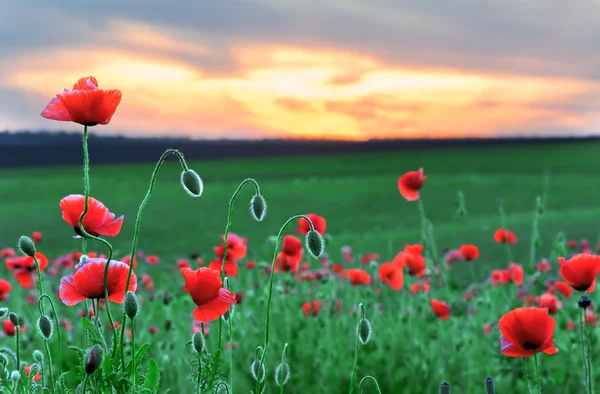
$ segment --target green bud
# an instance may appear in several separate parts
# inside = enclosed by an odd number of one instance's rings
[[[254,380],[260,383],[264,381],[266,373],[266,368],[264,363],[263,362],[261,366],[260,360],[256,359],[251,365],[251,367],[250,371],[252,376]]]
[[[102,363],[103,359],[103,350],[100,345],[96,344],[92,348],[88,350],[84,357],[84,368],[87,374],[93,374],[99,367]]]
[[[19,326],[19,319],[17,315],[13,312],[10,312],[9,315],[9,319],[14,326]]]
[[[492,378],[487,378],[484,380],[485,390],[486,390],[486,394],[495,394],[495,387],[494,382]]]
[[[305,242],[306,240],[306,248],[313,257],[316,258],[320,257],[324,251],[324,241],[321,235],[315,230],[310,230],[306,235]]]
[[[129,291],[126,294],[123,305],[124,311],[125,314],[128,318],[133,319],[135,318],[138,312],[139,308],[139,304],[136,296],[133,292]]]
[[[21,376],[19,372],[19,371],[14,370],[16,371],[12,371],[11,376],[11,380],[14,382],[20,381],[21,380]]]
[[[21,236],[18,241],[18,248],[26,255],[32,257],[34,257],[36,253],[36,250],[34,242],[28,237],[26,236]]]
[[[192,340],[193,346],[194,348],[197,353],[201,353],[205,348],[205,340],[202,332],[199,331],[193,334]]]
[[[190,196],[195,197],[201,197],[203,190],[203,184],[202,180],[198,174],[193,170],[189,169],[182,172],[181,177],[181,183],[184,189]]]
[[[36,349],[35,351],[34,349],[33,356],[34,360],[35,360],[40,363],[43,362],[43,356],[42,352]]]
[[[50,320],[45,316],[41,315],[37,321],[37,328],[39,332],[43,338],[48,339],[52,336],[53,330],[52,324]]]
[[[90,258],[87,255],[83,254],[82,254],[79,261],[79,264],[83,264],[82,265],[86,263],[86,261]]]
[[[288,381],[290,377],[290,368],[287,362],[283,362],[278,365],[275,370],[275,381],[276,385],[280,387],[285,385]]]
[[[255,194],[252,198],[250,202],[250,212],[252,217],[257,221],[262,221],[266,214],[267,208],[267,204],[265,199],[259,194]]]
[[[372,331],[370,322],[365,318],[363,317],[360,321],[358,325],[357,330],[358,337],[360,342],[364,345],[369,342],[369,341],[371,337]]]

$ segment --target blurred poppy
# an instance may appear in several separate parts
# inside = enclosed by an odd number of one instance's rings
[[[305,216],[309,218],[313,224],[314,229],[320,234],[323,235],[326,229],[327,225],[325,218],[316,214],[310,213],[305,215]],[[310,226],[308,222],[303,217],[298,220],[298,227],[296,231],[301,234],[305,235],[310,231]]]
[[[285,235],[282,240],[281,252],[290,255],[296,255],[302,253],[303,247],[302,241],[296,237],[291,235]]]
[[[12,336],[16,334],[16,328],[11,321],[8,318],[3,320],[3,329],[4,333],[8,336]]]
[[[430,305],[432,310],[441,320],[445,320],[449,318],[450,316],[451,309],[449,305],[445,302],[435,299],[430,300]]]
[[[362,264],[367,264],[373,261],[379,261],[381,257],[380,256],[379,254],[375,253],[368,253],[364,255],[360,258],[361,265]]]
[[[558,291],[563,294],[564,297],[568,300],[572,294],[573,290],[567,283],[558,281],[555,281],[553,285],[556,289]]]
[[[225,276],[232,277],[237,277],[238,273],[238,265],[235,261],[227,259],[226,263],[225,261],[224,272]],[[209,265],[208,268],[221,272],[223,266],[222,259],[212,261]],[[182,268],[186,268],[186,267],[179,267]],[[192,267],[187,267],[188,268]]]
[[[87,299],[103,299],[105,291],[104,286],[104,271],[107,263],[106,259],[98,258],[91,258],[82,263],[75,265],[75,272],[61,279],[59,290],[59,297],[63,303],[69,306],[75,305]],[[114,303],[123,303],[126,290],[135,292],[137,287],[137,279],[135,273],[132,272],[129,288],[125,289],[129,268],[127,264],[118,261],[112,260],[109,265],[107,274],[108,300]]]
[[[31,373],[31,366],[27,365],[23,367],[26,373],[26,376],[29,377]],[[33,377],[34,382],[39,382],[37,381],[41,380],[41,376],[39,372]]]
[[[508,270],[510,273],[512,281],[518,286],[522,285],[523,283],[524,277],[524,273],[523,269],[521,265],[516,263],[511,263],[508,268]]]
[[[467,261],[476,260],[479,256],[479,249],[474,245],[461,245],[459,250],[463,256],[463,258]]]
[[[195,270],[187,268],[181,269],[188,290],[197,306],[193,311],[193,315],[196,320],[202,322],[209,322],[217,319],[230,309],[231,305],[236,304],[236,298],[234,294],[227,289],[222,287],[223,283],[220,277],[220,272],[209,268],[202,267]]]
[[[8,299],[8,294],[12,291],[12,287],[11,283],[6,280],[2,279],[0,279],[0,301],[4,301]]]
[[[124,216],[121,216],[115,220],[115,214],[110,212],[101,202],[89,196],[88,201],[88,211],[84,217],[83,224],[85,231],[94,236],[115,236],[120,232],[123,222]],[[79,227],[80,217],[84,210],[85,200],[85,196],[72,194],[60,200],[60,205],[63,220],[70,225],[78,236],[84,236]]]
[[[6,259],[5,262],[8,269],[9,270],[14,272],[14,276],[21,287],[28,289],[33,286],[33,278],[37,278],[34,258],[27,256],[20,256]],[[40,252],[36,252],[35,256],[39,264],[40,270],[43,271],[48,267],[48,260],[46,256]]]
[[[500,243],[504,243],[513,244],[517,242],[517,238],[513,232],[507,229],[500,228],[496,230],[494,234],[494,238],[495,242]]]
[[[398,180],[398,188],[401,195],[403,197],[408,201],[415,201],[419,199],[419,190],[422,188],[427,177],[424,173],[423,168],[418,169],[420,170],[414,171],[410,171],[401,176]]]
[[[366,285],[371,283],[372,279],[368,272],[364,270],[360,269],[349,269],[346,271],[346,275],[354,286],[359,285]]]
[[[242,259],[246,256],[247,250],[247,239],[241,237],[234,233],[229,232],[227,239],[227,259],[236,260]],[[224,253],[224,243],[222,242],[219,246],[214,248],[215,253],[218,259],[222,260]],[[224,235],[221,236],[222,240],[224,240]]]
[[[395,291],[401,289],[404,283],[404,277],[403,270],[396,265],[391,262],[387,262],[380,265],[378,271],[379,277],[382,283],[388,286]]]
[[[319,301],[315,300],[311,302],[307,302],[303,303],[302,308],[302,309],[305,316],[306,317],[310,316],[308,315],[317,316],[319,312],[320,305]]]
[[[555,320],[550,316],[547,308],[527,307],[514,309],[501,317],[498,324],[501,331],[500,341],[501,345],[501,353],[511,357],[525,357],[532,356],[536,352],[543,352],[547,354],[554,354],[559,350],[554,345],[553,333],[556,325]]]
[[[79,79],[70,91],[66,89],[61,93],[56,95],[44,109],[41,114],[42,117],[53,120],[62,121],[70,121],[87,126],[94,126],[100,124],[105,125],[109,123],[116,110],[122,98],[122,92],[119,90],[105,90],[99,89],[97,80],[92,76]]]
[[[560,274],[566,282],[576,290],[581,291],[593,292],[595,288],[596,280],[597,275],[600,273],[600,256],[598,256],[587,254],[578,254],[566,260],[562,257],[557,258],[560,265]]]
[[[32,239],[35,243],[39,243],[42,239],[42,233],[37,231],[32,233]]]
[[[543,259],[541,262],[536,265],[536,270],[539,272],[546,272],[552,270],[552,265],[550,265],[547,259]]]
[[[159,257],[155,255],[149,255],[145,257],[145,259],[148,264],[155,265],[159,263]]]

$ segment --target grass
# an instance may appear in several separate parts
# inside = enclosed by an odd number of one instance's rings
[[[193,302],[181,289],[183,282],[174,260],[198,252],[207,263],[215,258],[211,247],[219,245],[225,227],[229,198],[244,178],[254,177],[270,207],[263,223],[252,221],[247,207],[254,190],[249,186],[240,193],[234,208],[231,231],[248,238],[248,260],[271,262],[274,244],[267,241],[291,215],[313,212],[326,217],[329,240],[326,251],[330,260],[342,263],[341,247],[351,246],[356,257],[371,252],[379,253],[384,261],[389,261],[407,244],[420,242],[420,221],[416,204],[401,199],[396,184],[400,174],[423,166],[428,177],[421,194],[427,215],[433,223],[438,249],[475,243],[482,253],[476,262],[458,264],[449,274],[449,286],[432,286],[430,297],[445,300],[453,307],[453,317],[442,322],[430,311],[428,295],[397,294],[378,283],[375,266],[366,267],[376,280],[374,286],[354,288],[337,280],[321,284],[298,282],[277,274],[267,371],[268,393],[277,391],[272,377],[285,342],[289,343],[288,358],[291,374],[285,393],[348,393],[354,350],[357,315],[349,312],[362,302],[373,328],[373,339],[359,349],[357,382],[368,374],[376,378],[383,393],[434,393],[441,382],[447,380],[458,393],[483,392],[483,378],[494,377],[498,392],[525,392],[520,360],[499,355],[498,329],[484,337],[483,323],[495,323],[503,313],[519,305],[514,285],[490,289],[469,304],[461,300],[467,285],[484,282],[490,270],[508,265],[503,248],[493,242],[492,234],[500,225],[497,201],[503,198],[509,228],[520,237],[512,252],[530,275],[535,271],[528,260],[535,198],[542,193],[545,170],[551,170],[545,213],[540,222],[542,245],[537,257],[549,256],[553,240],[560,231],[572,239],[588,238],[593,245],[598,238],[600,209],[597,202],[600,143],[432,150],[411,152],[189,162],[205,181],[204,196],[192,200],[179,185],[180,166],[172,160],[164,166],[142,220],[139,249],[162,258],[157,267],[142,263],[135,274],[150,273],[156,282],[157,299],[150,303],[147,290],[137,291],[144,303],[136,323],[136,344],[150,343],[148,354],[161,368],[161,393],[170,387],[173,393],[191,392],[196,385],[187,378],[194,355],[186,343],[190,340]],[[82,168],[66,167],[0,170],[0,247],[13,246],[20,235],[40,230],[45,236],[37,248],[51,258],[80,248],[80,243],[61,219],[58,201],[67,194],[82,194]],[[246,393],[254,386],[249,371],[257,346],[263,344],[266,295],[268,278],[258,271],[240,268],[240,275],[232,280],[232,290],[248,294],[233,316],[233,336],[239,347],[234,349],[234,393]],[[110,240],[119,258],[129,253],[137,208],[147,190],[153,165],[94,166],[94,149],[91,145],[91,195],[105,203],[112,212],[125,215],[125,225],[118,237]],[[581,392],[583,376],[576,332],[565,331],[567,320],[577,320],[575,301],[568,301],[556,317],[558,355],[540,357],[542,382],[546,393]],[[33,326],[38,312],[23,302],[24,294],[4,266],[1,275],[15,284],[7,304]],[[75,319],[78,308],[59,307],[59,315],[74,322],[71,342],[81,345],[82,331]],[[326,304],[317,318],[305,318],[301,309],[303,301],[321,300]],[[23,353],[30,363],[32,350],[43,346],[32,329],[24,334]],[[456,193],[460,190],[465,194],[468,211],[466,218],[455,218]],[[340,316],[329,316],[328,304],[340,298],[345,312]],[[63,369],[71,368],[78,358],[64,347]],[[217,323],[210,323],[209,348],[214,352]],[[172,300],[167,307],[160,300],[163,290],[169,293]],[[527,293],[542,294],[542,280]],[[375,393],[373,383],[366,382],[363,393]],[[99,244],[91,242],[88,249],[105,253]],[[159,327],[155,336],[148,333],[150,324]],[[227,352],[222,371],[228,377]],[[314,268],[321,267],[316,260],[306,257]],[[164,327],[167,319],[174,324],[169,331]],[[59,279],[46,278],[56,288]],[[473,316],[467,313],[468,307],[478,310]],[[113,313],[120,320],[121,313],[116,306]],[[533,360],[528,373],[533,379]],[[554,270],[543,278],[558,275]]]

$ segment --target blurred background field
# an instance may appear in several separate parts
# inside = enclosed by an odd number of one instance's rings
[[[192,200],[179,185],[180,166],[173,160],[161,169],[156,188],[143,216],[138,249],[161,258],[157,266],[141,262],[135,274],[150,273],[156,284],[156,300],[150,303],[148,291],[138,290],[144,303],[139,324],[139,343],[150,342],[149,354],[168,368],[162,368],[162,387],[174,393],[189,392],[192,383],[187,380],[192,351],[184,348],[191,335],[192,301],[181,290],[184,282],[174,262],[197,252],[207,264],[214,259],[213,246],[219,245],[225,227],[229,197],[246,177],[256,178],[269,207],[265,220],[259,224],[250,218],[247,205],[254,191],[248,185],[235,204],[231,231],[248,239],[247,260],[270,262],[275,244],[268,241],[290,215],[316,213],[327,218],[327,254],[331,262],[358,267],[361,262],[343,263],[341,248],[350,245],[356,258],[368,253],[379,253],[382,261],[390,261],[406,244],[420,242],[420,224],[416,203],[408,203],[398,194],[397,178],[405,172],[423,167],[428,178],[421,194],[427,216],[433,223],[439,254],[445,246],[452,249],[466,243],[478,245],[482,256],[476,261],[455,264],[449,274],[450,286],[431,289],[431,297],[447,300],[453,307],[453,318],[440,322],[430,310],[427,296],[395,293],[378,282],[376,266],[365,266],[375,278],[375,285],[354,288],[335,279],[315,287],[313,282],[297,283],[289,274],[276,275],[272,340],[269,352],[269,392],[273,392],[272,375],[284,343],[289,342],[291,377],[285,393],[334,393],[347,391],[354,347],[356,316],[349,311],[362,301],[373,326],[373,341],[360,348],[358,379],[370,374],[377,378],[383,393],[432,393],[443,380],[450,381],[457,393],[483,392],[483,378],[495,377],[499,393],[523,392],[520,361],[500,356],[497,330],[485,338],[482,327],[485,322],[494,324],[503,313],[518,305],[515,287],[488,290],[484,300],[469,305],[461,299],[468,285],[485,281],[492,269],[507,266],[505,251],[491,237],[500,224],[497,201],[503,198],[508,226],[519,238],[513,249],[514,258],[531,274],[536,270],[529,263],[532,221],[536,197],[542,195],[545,176],[549,174],[545,215],[541,219],[542,257],[548,256],[553,241],[560,230],[570,239],[588,238],[593,246],[598,239],[600,142],[443,149],[361,154],[201,161],[188,163],[204,179],[204,195]],[[37,248],[51,258],[79,249],[80,241],[72,238],[73,230],[62,221],[58,201],[69,193],[82,194],[82,168],[72,166],[0,170],[0,247],[12,247],[20,235],[41,230],[44,238]],[[136,211],[148,187],[153,164],[94,165],[94,151],[91,145],[91,194],[118,215],[125,214],[124,230],[112,241],[117,259],[129,253]],[[264,306],[268,277],[257,270],[246,270],[241,263],[239,276],[232,279],[232,290],[247,293],[234,318],[235,392],[246,393],[251,387],[249,369],[256,346],[263,344]],[[543,381],[552,388],[547,393],[571,393],[579,391],[579,376],[566,373],[564,365],[579,365],[577,347],[572,347],[569,333],[557,328],[557,345],[565,354],[542,358]],[[32,327],[35,309],[24,305],[24,292],[16,284],[7,305],[23,314]],[[301,303],[317,298],[325,303],[318,317],[304,318]],[[469,216],[460,218],[455,214],[458,190],[464,192]],[[341,298],[345,311],[339,316],[330,316],[328,305]],[[77,308],[60,307],[59,315],[75,320]],[[557,318],[559,328],[576,315],[561,312]],[[209,346],[215,344],[216,324],[210,324]],[[305,260],[316,270],[321,263],[307,256]],[[475,316],[465,313],[470,305],[481,309]],[[105,253],[101,246],[90,242],[89,250]],[[64,360],[65,366],[76,361],[73,353]],[[159,329],[153,337],[147,332],[151,324]],[[163,292],[169,292],[170,304],[162,303]],[[11,276],[4,266],[0,267],[3,279]],[[37,345],[25,342],[28,354]],[[165,328],[166,319],[174,323],[170,331]],[[59,278],[49,280],[55,288]],[[364,393],[375,392],[370,385]]]

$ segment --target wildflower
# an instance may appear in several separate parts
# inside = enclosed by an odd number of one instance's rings
[[[159,260],[159,257],[155,255],[149,255],[145,257],[146,262],[149,264],[154,265],[158,264]]]
[[[56,95],[44,109],[40,116],[48,119],[60,121],[70,121],[87,126],[94,126],[100,124],[105,125],[109,123],[116,110],[122,98],[122,92],[119,90],[105,90],[99,89],[97,80],[92,76],[79,79],[70,91],[66,89],[61,93]]]
[[[220,277],[219,271],[203,267],[196,270],[192,270],[188,268],[181,269],[188,290],[197,306],[193,312],[194,318],[198,321],[206,323],[217,319],[227,312],[236,301],[235,295],[227,289],[222,287],[223,283]]]
[[[2,279],[0,279],[0,301],[4,301],[8,299],[9,294],[12,290],[12,286],[10,282],[6,280]]]
[[[35,243],[40,243],[43,237],[41,232],[36,231],[32,233],[31,237]]]
[[[395,291],[401,289],[404,283],[404,275],[403,270],[393,263],[391,262],[387,262],[380,265],[378,271],[381,282],[388,286]]]
[[[239,236],[233,233],[228,233],[227,242],[227,257],[232,259],[237,260],[241,259],[245,257],[247,252],[247,239]],[[224,243],[220,243],[222,244],[214,249],[217,258],[222,260],[224,252]],[[222,239],[224,240],[224,235],[222,235]]]
[[[305,215],[312,223],[315,231],[316,231],[322,236],[326,230],[327,224],[325,218],[316,214],[310,213]],[[305,236],[310,230],[310,226],[308,222],[303,217],[298,220],[298,227],[296,231],[297,232]]]
[[[424,173],[423,168],[418,169],[420,170],[407,172],[398,179],[398,186],[400,194],[408,201],[415,201],[419,199],[419,190],[422,188],[427,177]]]
[[[567,283],[559,281],[555,281],[553,285],[567,300],[569,299],[573,291],[573,290]]]
[[[535,352],[543,352],[547,354],[555,354],[558,350],[554,345],[553,333],[556,325],[555,320],[550,316],[547,308],[527,307],[517,308],[505,314],[500,320],[498,324],[501,331],[500,341],[501,345],[501,353],[511,357],[524,357],[533,356]]]
[[[516,263],[511,263],[508,268],[509,273],[510,271],[511,278],[515,285],[519,286],[523,284],[524,274],[524,273],[523,269],[521,265]]]
[[[352,285],[356,286],[357,285],[366,285],[371,283],[372,279],[368,272],[364,270],[360,269],[350,269],[346,271],[347,276],[350,280],[352,284]]]
[[[23,367],[25,368],[24,369],[27,377],[30,377],[31,371],[31,366],[27,365]],[[37,381],[41,380],[41,376],[39,372],[33,377],[34,382],[39,382]]]
[[[552,265],[550,264],[549,263],[547,259],[543,259],[541,262],[536,265],[536,270],[539,272],[546,272],[552,270]]]
[[[477,259],[479,256],[479,249],[474,245],[464,245],[460,246],[460,251],[463,256],[464,260],[469,261]]]
[[[15,257],[5,259],[7,269],[14,272],[14,276],[20,286],[26,289],[32,288],[34,275],[36,271],[36,266],[33,257],[27,256]],[[38,261],[40,270],[43,271],[48,267],[48,260],[46,256],[40,252],[36,252],[35,256]]]
[[[367,264],[374,261],[379,261],[381,257],[380,256],[379,254],[375,253],[366,253],[368,254],[363,255],[360,259],[361,264]]]
[[[430,305],[432,310],[441,320],[445,320],[449,318],[450,316],[451,309],[449,305],[445,302],[435,299],[430,300]]]
[[[308,317],[309,315],[316,316],[318,315],[320,307],[320,305],[319,301],[315,300],[311,302],[306,302],[302,305],[302,309],[305,316]]]
[[[507,229],[500,228],[495,231],[494,236],[494,240],[498,243],[502,243],[513,244],[517,242],[517,238],[514,233]]]
[[[88,211],[85,216],[83,222],[83,226],[86,232],[94,236],[102,235],[105,236],[116,236],[120,231],[123,223],[124,215],[115,220],[115,214],[110,212],[101,202],[89,196],[88,203]],[[60,205],[63,220],[70,225],[78,236],[83,236],[79,224],[80,217],[84,210],[85,198],[83,195],[76,195],[72,194],[60,200]]]
[[[596,284],[596,277],[600,272],[600,256],[598,256],[587,254],[578,254],[566,260],[562,257],[557,258],[560,265],[560,273],[564,280],[577,291],[582,291],[593,292]]]

